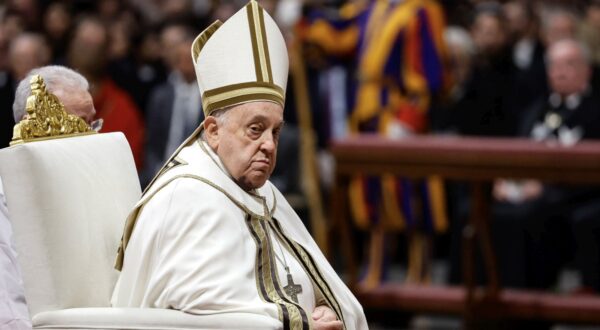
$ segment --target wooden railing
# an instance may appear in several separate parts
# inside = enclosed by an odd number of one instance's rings
[[[350,284],[361,301],[367,306],[393,308],[416,311],[464,314],[466,327],[479,317],[501,318],[507,317],[575,322],[600,322],[600,297],[578,298],[553,295],[549,293],[500,289],[495,257],[491,242],[489,224],[489,190],[485,187],[495,178],[529,178],[556,183],[579,184],[600,184],[600,142],[583,142],[567,148],[554,143],[539,142],[523,139],[500,139],[439,136],[422,136],[396,140],[390,140],[375,136],[362,136],[334,141],[330,146],[336,162],[336,174],[331,207],[333,230],[340,233],[345,268]],[[386,284],[371,290],[362,290],[356,285],[357,264],[350,232],[351,222],[348,212],[347,196],[350,178],[358,173],[373,175],[388,173],[411,178],[422,178],[432,175],[469,182],[471,186],[471,214],[463,232],[462,256],[464,287],[432,287]],[[476,288],[474,272],[474,255],[477,240],[483,256],[488,282],[484,288]]]

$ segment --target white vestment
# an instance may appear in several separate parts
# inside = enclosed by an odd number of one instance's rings
[[[304,329],[312,322],[311,314],[316,305],[328,305],[344,323],[346,329],[367,329],[367,323],[361,306],[327,261],[294,211],[281,194],[270,182],[251,193],[245,192],[229,177],[218,157],[204,142],[193,140],[173,158],[168,167],[150,187],[129,217],[127,226],[133,228],[130,237],[125,233],[125,251],[121,275],[113,296],[113,305],[121,307],[139,307],[172,308],[195,314],[210,314],[236,312],[254,313],[278,320],[291,329]],[[294,283],[303,286],[296,305],[282,288],[288,284],[284,264],[288,264]]]
[[[18,330],[31,329],[31,323],[29,319],[29,312],[25,300],[23,284],[19,267],[16,258],[16,253],[12,239],[12,229],[10,221],[1,179],[0,180],[0,330]]]

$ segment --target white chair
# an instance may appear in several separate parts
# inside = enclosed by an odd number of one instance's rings
[[[113,267],[124,223],[130,210],[140,197],[141,191],[130,147],[122,133],[88,134],[48,139],[35,136],[33,141],[19,144],[0,150],[0,175],[4,185],[19,263],[22,272],[26,298],[34,329],[278,329],[282,323],[265,317],[241,313],[214,315],[193,315],[174,310],[158,309],[112,308],[109,301],[119,273]],[[32,84],[33,96],[28,99],[28,114],[32,114],[29,108],[46,107],[57,100],[51,93],[47,95],[40,77],[36,86]],[[27,131],[21,126],[14,130],[26,140]],[[35,120],[45,120],[38,115]]]

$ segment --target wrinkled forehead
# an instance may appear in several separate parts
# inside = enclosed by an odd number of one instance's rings
[[[277,123],[283,121],[283,107],[279,104],[274,102],[264,101],[252,101],[254,102],[249,102],[232,107],[229,111],[231,115],[238,119],[243,120],[263,119]]]

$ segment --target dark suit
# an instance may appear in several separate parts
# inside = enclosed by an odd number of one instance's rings
[[[171,82],[167,82],[155,88],[151,94],[146,112],[146,133],[144,166],[140,173],[140,181],[144,187],[148,184],[164,163],[166,159],[166,149],[169,142],[175,99],[175,87]],[[198,108],[200,114],[198,122],[185,125],[184,131],[182,135],[183,139],[190,135],[193,131],[203,119],[202,109]]]
[[[12,105],[13,105],[15,88],[13,80],[7,72],[0,72],[0,149],[8,146],[11,139],[12,138],[13,128],[15,124]]]
[[[555,283],[558,273],[565,263],[574,257],[583,278],[583,285],[600,290],[600,206],[600,190],[596,187],[547,185],[539,198],[521,203],[497,203],[494,207],[494,237],[498,252],[499,269],[507,270],[503,277],[504,285],[544,289],[549,287]],[[536,127],[543,123],[550,112],[561,115],[562,126],[571,129],[578,127],[582,130],[582,139],[600,139],[600,97],[590,91],[583,94],[578,105],[568,108],[565,103],[551,104],[548,96],[538,99],[523,116],[518,131],[521,136],[530,136]],[[556,138],[558,129],[548,129],[549,138]]]

